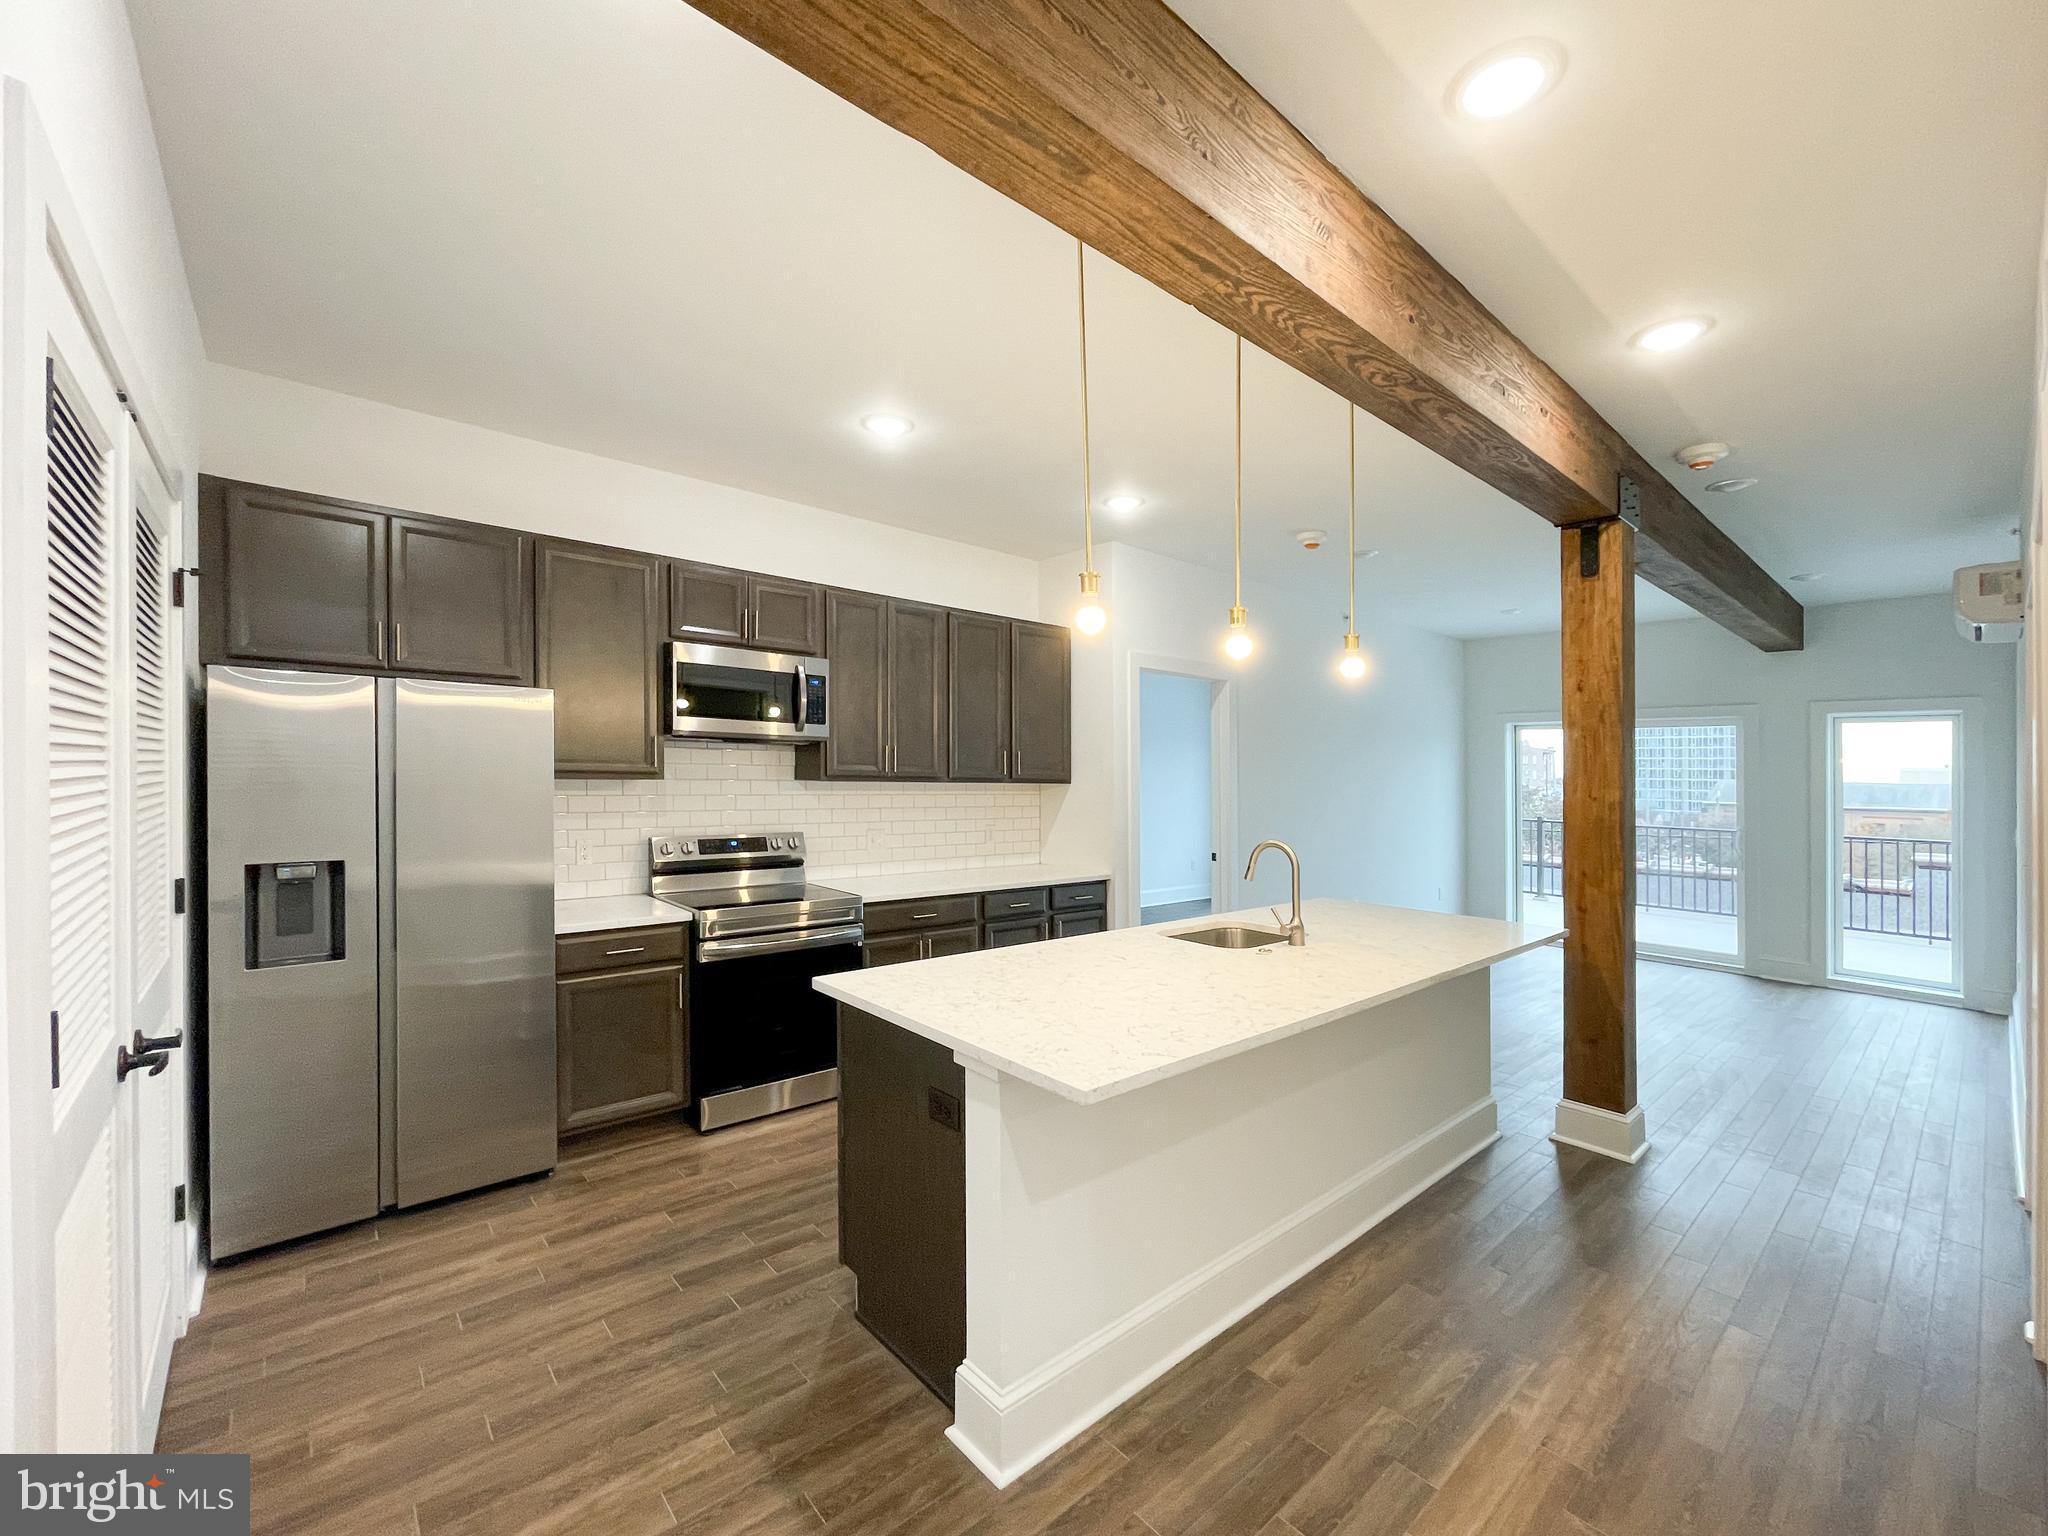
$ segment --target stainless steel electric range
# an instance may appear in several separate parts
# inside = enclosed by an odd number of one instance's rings
[[[838,1096],[836,1007],[811,986],[817,976],[860,967],[862,956],[862,901],[857,895],[807,883],[802,833],[650,838],[652,895],[694,911],[688,972],[692,1116],[700,1132]]]

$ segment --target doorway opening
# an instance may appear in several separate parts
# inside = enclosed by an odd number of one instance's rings
[[[1837,978],[1944,992],[1959,991],[1957,850],[1960,846],[1958,767],[1961,719],[1953,712],[1934,711],[1830,715],[1830,826],[1835,845],[1828,856],[1830,973]]]
[[[1209,915],[1221,904],[1219,777],[1216,768],[1217,717],[1225,684],[1211,678],[1142,668],[1138,673],[1137,882],[1140,922],[1148,924]]]

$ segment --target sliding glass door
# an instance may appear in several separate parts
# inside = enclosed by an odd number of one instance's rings
[[[1737,964],[1742,960],[1741,726],[1733,718],[1660,719],[1637,726],[1636,916],[1638,948],[1645,952]],[[1564,741],[1561,727],[1547,723],[1515,724],[1510,735],[1513,765],[1512,912],[1520,921],[1562,922]]]
[[[1830,716],[1830,817],[1835,843],[1829,858],[1830,972],[1840,978],[1945,992],[1958,991],[1956,851],[1959,845],[1958,762],[1960,719],[1952,711],[1838,714]]]

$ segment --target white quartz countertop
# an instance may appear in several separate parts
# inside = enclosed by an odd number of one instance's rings
[[[1090,866],[1031,863],[921,872],[860,875],[811,872],[812,882],[861,896],[864,901],[918,900],[950,895],[1108,880],[1107,870]]]
[[[555,932],[557,937],[605,930],[682,924],[692,922],[695,914],[692,910],[648,895],[573,898],[554,902]]]
[[[1548,943],[1564,933],[1561,928],[1332,900],[1305,903],[1306,946],[1229,951],[1173,939],[1169,934],[1231,921],[1274,928],[1269,908],[818,977],[817,990],[953,1049],[958,1055],[1081,1103],[1097,1102],[1388,1002]]]

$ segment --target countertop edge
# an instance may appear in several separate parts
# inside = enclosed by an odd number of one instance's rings
[[[1407,983],[1160,1067],[1133,1074],[1090,1088],[1070,1084],[960,1039],[941,1029],[844,993],[829,975],[815,979],[814,988],[828,996],[951,1049],[959,1056],[1082,1105],[1098,1103],[1407,997],[1436,985],[1480,971],[1562,939],[1568,931],[1561,928]]]

